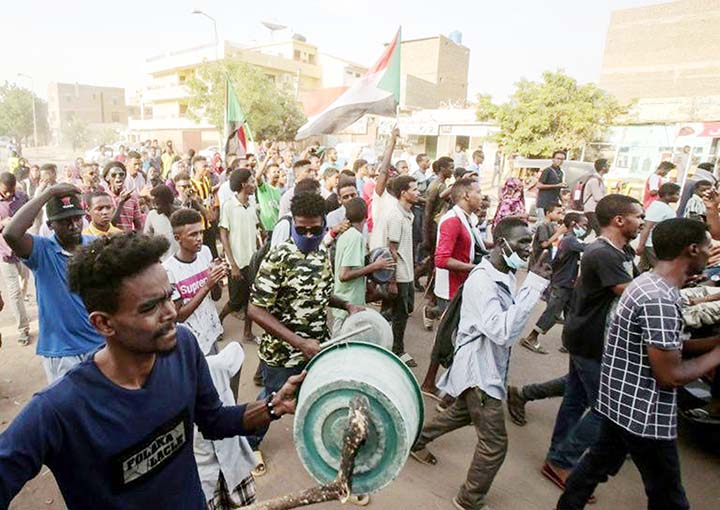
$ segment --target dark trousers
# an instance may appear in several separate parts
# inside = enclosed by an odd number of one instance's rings
[[[264,387],[260,392],[257,398],[258,401],[266,399],[271,393],[276,392],[283,386],[290,376],[296,375],[302,372],[304,365],[289,368],[283,367],[275,367],[267,365],[264,361],[260,360],[260,364]],[[245,436],[249,444],[253,450],[257,450],[267,432],[269,427],[265,427],[260,429],[256,429],[255,434],[251,436]]]
[[[445,412],[434,416],[431,422],[425,425],[417,442],[412,448],[415,452],[422,449],[430,442],[445,434],[471,424],[475,427],[477,438],[475,452],[468,471],[466,480],[460,489],[456,499],[465,508],[481,508],[485,497],[506,456],[508,441],[505,425],[503,406],[502,401],[489,396],[478,387],[465,390]]]
[[[408,319],[414,307],[414,287],[413,282],[406,282],[404,283],[397,283],[398,293],[392,305],[391,316],[393,336],[393,346],[392,351],[399,356],[405,353],[404,342],[404,336]]]
[[[214,259],[218,258],[217,241],[217,237],[218,227],[216,223],[212,223],[203,233],[203,244],[209,248]]]
[[[601,366],[599,361],[592,359],[571,355],[569,362],[569,368],[563,400],[557,416],[547,460],[555,466],[566,469],[571,469],[576,465],[583,454],[596,440],[601,422],[599,414],[592,409],[596,402],[600,384],[600,374]]]
[[[539,400],[564,396],[568,376],[564,374],[564,376],[540,383],[525,385],[520,389],[520,394],[524,400],[529,401]]]
[[[570,308],[570,303],[572,295],[573,289],[569,288],[552,286],[548,296],[545,310],[536,323],[535,330],[544,335],[551,329],[556,322],[561,312],[563,312],[566,318]]]
[[[597,439],[568,478],[565,491],[558,501],[557,510],[583,510],[588,500],[595,490],[598,484],[606,482],[610,476],[615,476],[623,464],[627,455],[630,454],[641,475],[648,500],[648,510],[684,510],[690,508],[681,480],[680,466],[676,441],[644,438],[634,435],[602,416]]]

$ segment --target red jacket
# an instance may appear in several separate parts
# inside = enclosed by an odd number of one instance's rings
[[[472,263],[470,256],[471,244],[473,241],[468,231],[463,224],[460,218],[454,216],[443,221],[440,226],[434,261],[436,267],[447,269],[447,262],[450,257],[464,263]],[[464,271],[456,271],[448,270],[449,276],[449,299],[452,299],[458,289],[468,277],[469,273]]]

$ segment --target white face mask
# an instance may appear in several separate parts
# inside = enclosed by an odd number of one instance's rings
[[[580,227],[574,227],[573,231],[576,237],[580,238],[584,237],[587,231],[584,228]]]
[[[527,260],[523,260],[517,253],[511,249],[509,245],[504,238],[503,241],[507,247],[512,252],[508,256],[503,249],[502,254],[506,264],[510,268],[514,270],[518,270],[527,267]]]

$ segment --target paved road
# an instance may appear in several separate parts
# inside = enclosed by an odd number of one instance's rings
[[[548,510],[553,508],[559,494],[557,489],[537,473],[545,455],[559,401],[537,402],[529,407],[529,424],[521,429],[507,421],[510,444],[508,455],[488,497],[488,503],[495,509],[509,509]],[[452,509],[451,499],[464,478],[475,444],[474,430],[468,427],[438,440],[431,447],[440,461],[436,467],[427,467],[410,459],[398,479],[381,493],[373,496],[372,507],[380,509],[404,508],[416,510]],[[3,335],[3,347],[0,353],[0,429],[5,428],[35,391],[43,386],[44,378],[39,360],[33,353],[33,347],[18,347],[12,325],[12,318],[7,309],[0,313],[0,330]],[[268,474],[258,480],[259,496],[263,499],[314,484],[300,464],[292,440],[292,419],[287,417],[272,426],[265,443],[265,451],[268,462]],[[720,486],[717,482],[720,469],[720,458],[705,453],[683,438],[681,445],[681,458],[686,488],[693,507],[700,509],[720,508]],[[511,365],[511,382],[515,384],[542,380],[562,374],[568,361],[565,355],[557,351],[560,329],[556,325],[545,340],[552,352],[546,356],[537,355],[520,348],[514,349]],[[646,505],[639,475],[629,461],[618,476],[597,492],[599,500],[594,509],[641,509]],[[25,487],[10,506],[11,510],[63,509],[64,505],[52,475],[44,467],[40,474]],[[414,371],[419,380],[423,376],[431,347],[432,335],[421,328],[420,316],[417,311],[411,318],[407,333],[407,347],[421,365]],[[257,361],[255,345],[245,345],[247,356],[241,379],[241,399],[253,399],[257,391],[251,380]],[[232,317],[226,323],[226,338],[240,338],[242,324]],[[321,508],[330,509],[342,508],[339,503],[328,503]],[[434,415],[433,403],[427,401],[427,415]],[[36,307],[31,302],[30,313],[36,316]],[[33,333],[38,324],[33,323]]]

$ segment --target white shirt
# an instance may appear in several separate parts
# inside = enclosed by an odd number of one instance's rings
[[[390,212],[394,210],[395,206],[398,202],[386,189],[381,196],[373,191],[372,204],[372,208],[373,228],[369,236],[369,250],[371,251],[377,248],[385,246],[385,236],[387,220]]]
[[[660,200],[655,200],[647,207],[645,220],[656,224],[668,219],[676,218],[676,212],[670,205]],[[652,229],[648,235],[645,245],[651,247],[653,246],[652,239]]]
[[[163,256],[162,259],[163,262],[172,257],[177,251],[179,246],[174,237],[174,232],[168,217],[154,209],[151,209],[146,218],[143,233],[148,235],[163,236],[169,241],[170,246]]]
[[[235,488],[244,479],[248,477],[256,464],[254,455],[245,437],[239,436],[213,441],[205,439],[195,426],[194,445],[194,453],[198,469],[199,476],[206,501],[212,500],[219,476],[221,470],[228,488]],[[244,360],[244,353],[242,347],[236,342],[230,342],[219,354],[206,357],[210,374],[221,401],[226,406],[237,405],[230,384],[230,380],[240,369]]]
[[[456,398],[468,388],[478,387],[490,397],[500,400],[505,399],[510,353],[510,348],[521,336],[530,318],[531,313],[549,282],[545,279],[533,273],[528,273],[522,287],[516,292],[516,277],[514,273],[502,273],[491,264],[488,258],[484,258],[470,274],[463,287],[460,317],[455,344],[455,356],[452,364],[437,383],[438,388]]]
[[[282,195],[280,199],[279,208],[279,217],[287,216],[291,211],[291,202],[295,192],[295,187],[293,186],[285,191]]]
[[[209,276],[212,257],[209,247],[203,245],[193,262],[181,262],[175,255],[162,263],[167,272],[170,283],[175,286],[172,297],[173,301],[181,299],[183,305],[189,302],[207,282]],[[223,329],[215,306],[209,292],[201,303],[189,317],[183,322],[194,334],[204,355],[208,354],[219,336],[223,334]]]

